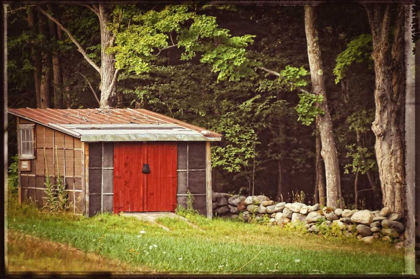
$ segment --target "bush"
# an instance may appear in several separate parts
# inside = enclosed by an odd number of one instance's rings
[[[18,155],[16,155],[12,157],[12,162],[9,166],[8,170],[8,181],[9,193],[12,195],[16,195],[18,191]]]

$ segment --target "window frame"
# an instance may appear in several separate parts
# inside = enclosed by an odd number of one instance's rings
[[[35,153],[35,124],[19,124],[18,129],[18,141],[19,159],[34,159],[36,158]],[[24,143],[31,143],[29,146],[31,147],[32,151],[29,155],[29,153],[25,154],[22,153],[23,150],[22,145]],[[30,130],[31,132],[31,138],[32,139],[23,141],[22,139],[23,135],[23,131],[25,131],[26,130]]]

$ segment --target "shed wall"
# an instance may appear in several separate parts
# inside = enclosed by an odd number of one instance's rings
[[[84,213],[86,209],[85,205],[82,164],[83,156],[82,144],[79,139],[72,137],[38,124],[36,124],[34,129],[35,147],[35,159],[28,160],[31,165],[31,171],[22,171],[19,163],[20,193],[20,198],[22,202],[34,202],[40,207],[45,206],[45,177],[49,174],[51,182],[55,183],[59,174],[61,176],[68,192],[71,208],[69,209],[75,213]],[[18,119],[18,124],[33,124],[35,123],[22,119]]]

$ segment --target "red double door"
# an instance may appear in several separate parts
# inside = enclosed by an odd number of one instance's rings
[[[145,212],[168,211],[174,211],[176,207],[177,179],[177,144],[173,142],[155,142],[139,143],[125,142],[123,143],[114,143],[114,192],[113,209],[114,213],[125,212]],[[144,164],[149,164],[150,174],[142,173]]]

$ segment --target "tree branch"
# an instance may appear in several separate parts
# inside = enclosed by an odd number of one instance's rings
[[[179,46],[178,45],[178,44],[176,44],[160,49],[159,50],[157,54],[154,56],[158,56],[162,51],[172,48]]]
[[[280,73],[273,70],[271,70],[261,66],[257,66],[257,68],[258,68],[269,73],[274,75],[282,79],[285,77],[280,74]],[[308,91],[300,87],[297,87],[296,85],[296,89],[302,93],[313,94]],[[291,82],[287,82],[290,86],[294,86],[295,85]]]
[[[96,94],[95,89],[94,91],[93,87],[89,81],[86,76],[79,72],[78,72],[86,81],[88,84],[94,96],[98,103],[98,105],[100,105],[100,101]]]
[[[89,9],[99,17],[99,11],[96,11],[92,6],[88,5],[82,5],[88,8]]]
[[[112,92],[112,91],[115,86],[117,78],[119,71],[119,69],[116,69],[115,73],[114,71],[114,75],[111,83],[108,90],[111,92]]]
[[[94,69],[98,71],[99,74],[101,74],[101,71],[99,67],[90,59],[85,51],[82,47],[69,31],[55,18],[38,6],[36,7],[49,19],[57,24],[57,26],[65,32],[76,46],[77,46],[78,50],[84,57],[87,61]]]

